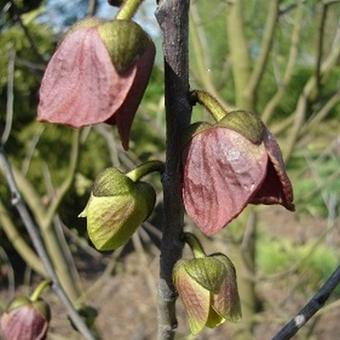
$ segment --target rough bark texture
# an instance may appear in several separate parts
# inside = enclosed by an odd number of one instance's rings
[[[160,0],[158,4],[156,15],[163,34],[163,42],[165,78],[166,136],[166,165],[163,179],[164,201],[164,215],[165,219],[161,249],[160,268],[159,313],[159,326],[158,339],[173,339],[177,325],[175,309],[176,293],[172,281],[172,270],[175,263],[181,256],[184,243],[181,239],[183,227],[183,207],[181,197],[180,181],[181,137],[184,129],[190,124],[191,112],[191,106],[188,99],[189,86],[188,47],[188,20],[189,0]]]

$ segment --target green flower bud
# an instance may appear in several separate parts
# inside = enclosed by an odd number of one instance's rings
[[[154,206],[155,200],[155,191],[150,185],[144,182],[131,180],[128,176],[122,173],[117,169],[113,168],[109,168],[97,177],[89,200],[85,209],[78,217],[87,217],[87,229],[90,240],[98,250],[113,250],[127,243],[130,238],[137,228],[150,214]]]
[[[236,321],[240,319],[241,315],[241,309],[237,286],[236,275],[235,268],[229,258],[222,254],[217,254],[209,256],[191,259],[192,260],[181,260],[176,263],[173,274],[173,278],[174,284],[187,312],[189,325],[192,334],[196,335],[205,327],[214,328],[222,324],[227,320],[232,321]]]

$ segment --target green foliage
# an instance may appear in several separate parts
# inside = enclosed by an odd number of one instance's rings
[[[339,251],[323,244],[316,244],[316,240],[310,239],[306,244],[297,244],[289,238],[272,239],[265,235],[261,235],[258,245],[256,261],[261,272],[268,275],[274,275],[278,273],[287,271],[295,267],[299,274],[308,277],[306,284],[313,287],[326,280],[330,274],[334,271],[338,264]],[[340,295],[340,288],[338,292]]]
[[[336,151],[322,154],[322,151],[317,144],[310,144],[308,149],[296,153],[294,158],[292,160],[292,169],[295,169],[295,173],[297,173],[297,177],[294,181],[294,185],[295,199],[298,211],[302,213],[308,213],[314,216],[321,216],[327,218],[330,213],[328,205],[332,199],[337,201],[339,197],[340,187],[339,160],[336,154]]]

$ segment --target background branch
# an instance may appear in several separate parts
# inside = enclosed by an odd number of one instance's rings
[[[303,6],[301,3],[297,10],[294,21],[294,26],[292,34],[289,54],[286,68],[284,74],[283,79],[277,91],[274,96],[270,99],[265,108],[263,113],[262,118],[265,123],[268,123],[274,112],[277,107],[282,99],[285,93],[289,83],[292,77],[295,63],[297,58],[298,50],[298,46],[300,39],[301,28],[302,26]]]
[[[50,258],[40,238],[39,232],[22,200],[14,179],[9,161],[8,161],[3,149],[3,146],[0,146],[0,163],[1,169],[6,179],[7,183],[12,195],[12,204],[17,210],[24,224],[36,250],[43,263],[45,269],[53,283],[52,287],[65,307],[71,319],[77,328],[86,339],[90,340],[94,340],[94,338],[84,322],[75,309],[62,287],[54,269]]]
[[[254,108],[256,104],[256,99],[257,91],[261,81],[264,74],[264,71],[268,63],[268,58],[271,50],[275,32],[276,27],[278,22],[279,12],[279,6],[280,0],[274,0],[270,1],[270,5],[264,30],[260,53],[256,62],[253,70],[249,80],[249,84],[246,91],[248,96],[249,96]]]
[[[271,340],[284,340],[289,339],[295,335],[299,330],[316,312],[322,308],[325,302],[326,302],[330,295],[340,282],[340,265],[336,269],[320,289],[304,307],[300,311],[295,317],[295,318],[289,321]]]
[[[245,29],[243,13],[244,13],[242,0],[234,0],[229,6],[228,21],[227,26],[228,40],[231,58],[233,76],[235,89],[236,107],[244,109],[252,109],[251,104],[245,96],[245,90],[248,84],[250,73],[250,60],[247,40],[245,34],[244,27]]]

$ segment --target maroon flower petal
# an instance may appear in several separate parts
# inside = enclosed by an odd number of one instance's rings
[[[184,155],[183,189],[182,190],[184,205],[188,214],[206,235],[211,235],[217,232],[233,219],[238,216],[247,204],[249,200],[263,182],[266,172],[268,157],[263,144],[255,145],[238,133],[229,129],[213,127],[194,136],[186,148]]]
[[[264,144],[269,157],[269,161],[267,167],[267,174],[262,185],[251,200],[251,203],[274,204],[281,204],[289,210],[294,211],[295,209],[293,202],[293,192],[291,183],[285,171],[285,166],[279,146],[270,132],[266,129],[264,136]]]
[[[106,121],[112,116],[125,100],[135,78],[136,68],[132,68],[123,76],[118,74],[112,64],[110,56],[95,27],[75,30],[67,35],[51,59],[47,67],[40,90],[40,101],[38,109],[38,120],[69,125],[73,127],[81,127]]]
[[[155,49],[154,45],[152,41],[150,41],[150,45],[143,54],[138,60],[135,66],[136,70],[136,73],[134,77],[134,81],[125,99],[124,103],[120,106],[115,115],[114,115],[106,121],[109,124],[116,124],[121,138],[124,149],[126,150],[128,149],[129,137],[131,126],[136,112],[141,101],[149,80],[151,73],[154,61],[155,53]]]
[[[13,310],[8,313],[4,313],[1,319],[1,327],[6,340],[40,340],[45,339],[47,333],[48,327],[48,323],[43,316],[32,307],[30,306],[23,306]]]

